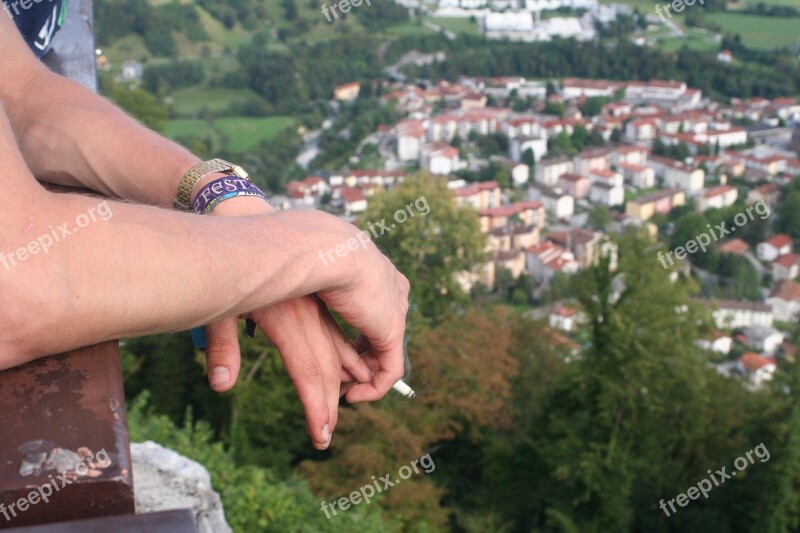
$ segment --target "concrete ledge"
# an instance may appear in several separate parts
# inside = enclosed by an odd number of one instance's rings
[[[52,70],[78,82],[95,92],[97,91],[97,83],[92,0],[70,0],[66,19],[63,26],[54,38],[52,49],[43,60]]]

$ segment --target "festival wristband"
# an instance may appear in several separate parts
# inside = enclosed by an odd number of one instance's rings
[[[210,214],[217,205],[226,200],[240,196],[256,196],[261,198],[269,204],[269,200],[264,192],[260,190],[257,186],[247,179],[235,176],[227,176],[213,180],[203,187],[197,194],[195,198],[192,202],[192,209],[199,214]]]

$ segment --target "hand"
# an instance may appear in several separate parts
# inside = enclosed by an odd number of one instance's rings
[[[364,352],[363,359],[338,326],[323,303],[310,295],[285,302],[254,312],[249,315],[278,348],[306,411],[307,429],[316,448],[323,449],[328,447],[338,419],[339,396],[346,393],[350,401],[367,401],[381,398],[402,375],[403,367],[402,340],[405,324],[404,318],[407,307],[407,288],[400,310],[402,321],[399,343],[392,336],[378,337],[376,350],[365,339],[360,342],[359,350]],[[229,390],[235,384],[241,364],[236,317],[213,323],[206,328],[208,339],[207,361],[209,369],[209,380],[215,391]],[[272,210],[262,202],[247,198],[230,200],[219,205],[213,214],[220,216],[238,216]],[[339,291],[333,291],[326,295],[334,302],[348,300],[348,296]],[[395,275],[399,275],[389,261],[378,253],[382,265]],[[355,322],[362,322],[364,310],[356,309],[349,314]],[[368,331],[377,331],[382,326],[365,322]],[[355,232],[355,228],[347,224],[348,231]],[[395,319],[394,330],[399,327]]]

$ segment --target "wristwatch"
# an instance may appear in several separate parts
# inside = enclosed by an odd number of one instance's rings
[[[250,181],[249,175],[242,167],[218,158],[196,164],[184,174],[179,185],[176,197],[174,201],[174,206],[179,209],[188,211],[191,210],[191,194],[196,182],[205,176],[214,173],[227,173]]]

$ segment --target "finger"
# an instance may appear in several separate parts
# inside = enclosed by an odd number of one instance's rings
[[[346,370],[354,378],[348,381],[368,382],[372,380],[374,372],[365,361],[361,358],[357,349],[341,329],[324,303],[320,301],[321,314],[337,348],[342,369]]]
[[[403,354],[402,341],[399,341],[399,347],[391,351],[380,353],[372,349],[364,355],[365,362],[371,359],[380,365],[371,380],[365,383],[360,383],[352,388],[347,394],[347,401],[351,403],[366,402],[373,402],[382,399],[395,383],[402,378],[405,372],[403,363],[405,359]]]
[[[214,323],[206,327],[206,334],[208,339],[206,355],[209,383],[212,389],[218,392],[223,392],[232,388],[237,381],[241,363],[241,357],[238,337],[237,318],[229,318]]]
[[[331,439],[331,431],[329,425],[330,412],[326,394],[322,368],[312,352],[312,347],[303,330],[299,330],[296,335],[292,336],[290,344],[281,343],[277,346],[284,364],[297,392],[305,413],[307,425],[307,431],[316,449],[323,450],[329,447]],[[263,329],[263,325],[259,323],[259,327]]]
[[[350,383],[342,383],[340,390],[340,397],[344,397],[351,388],[357,384],[358,383],[352,382]]]

